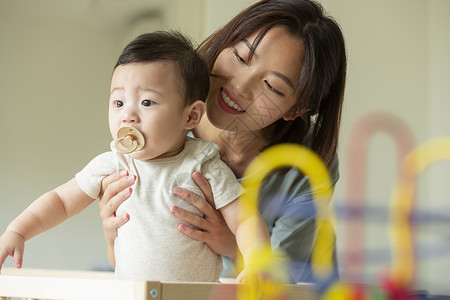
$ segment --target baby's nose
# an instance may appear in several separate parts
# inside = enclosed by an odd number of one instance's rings
[[[124,123],[137,123],[139,122],[139,118],[137,114],[134,112],[132,111],[128,111],[123,114],[122,121]]]

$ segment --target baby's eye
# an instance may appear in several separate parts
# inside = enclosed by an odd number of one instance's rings
[[[142,105],[147,107],[155,104],[155,102],[151,100],[143,100],[141,103]]]
[[[119,100],[115,100],[113,105],[118,108],[122,107],[123,106],[123,102]]]

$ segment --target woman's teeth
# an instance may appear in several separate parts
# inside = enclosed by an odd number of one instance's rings
[[[244,112],[244,110],[242,109],[228,97],[226,93],[222,90],[221,93],[221,95],[223,99],[227,106],[228,106],[240,112]]]

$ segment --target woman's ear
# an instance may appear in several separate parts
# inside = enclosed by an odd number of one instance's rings
[[[200,100],[198,100],[186,107],[188,113],[186,122],[185,127],[185,129],[190,130],[191,130],[196,127],[199,123],[206,109],[206,106],[204,102]]]
[[[290,110],[283,115],[283,119],[286,121],[290,121],[295,119],[301,115],[301,112],[295,109],[295,108]]]
[[[295,107],[291,109],[283,115],[283,119],[286,121],[289,121],[294,120],[298,117],[301,116],[306,113],[310,111],[310,109],[304,109],[300,110]]]

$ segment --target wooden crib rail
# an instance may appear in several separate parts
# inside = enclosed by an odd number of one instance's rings
[[[22,270],[18,272],[2,269],[2,275],[0,275],[0,300],[19,299],[78,300],[100,300],[104,299],[113,300],[174,300],[178,299],[189,300],[226,300],[236,299],[236,284],[230,283],[209,283],[134,281],[124,281],[114,280],[112,273],[104,272],[67,271],[41,270]],[[300,299],[313,300],[319,299],[316,293],[311,287],[303,285],[288,285],[288,300]]]
[[[11,298],[40,299],[75,299],[84,300],[105,299],[142,300],[147,299],[148,289],[152,287],[153,282],[132,282],[97,279],[64,278],[48,277],[7,276],[6,276],[1,276],[0,281],[0,295],[2,300]]]

